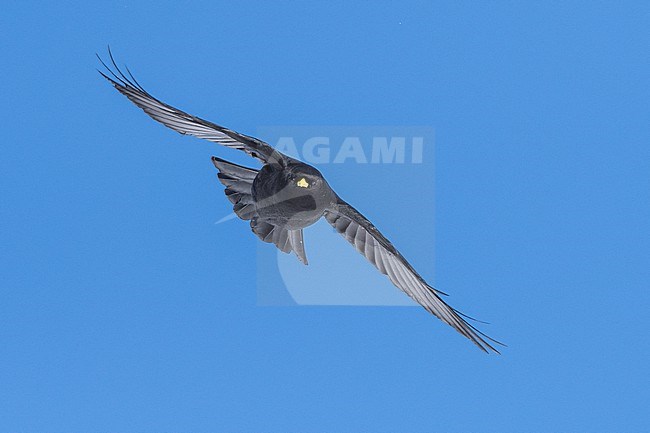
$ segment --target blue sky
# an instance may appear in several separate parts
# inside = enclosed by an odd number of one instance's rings
[[[331,2],[298,4],[286,2],[115,2],[15,2],[4,5],[0,25],[2,44],[0,198],[0,432],[214,432],[396,432],[636,432],[647,430],[650,282],[650,81],[650,8],[646,2],[543,2]],[[251,135],[270,126],[426,126],[435,129],[435,163],[427,176],[394,166],[326,165],[323,170],[339,193],[369,216],[435,286],[451,294],[451,304],[492,324],[481,328],[510,345],[501,356],[488,356],[421,309],[393,307],[257,306],[259,248],[263,246],[242,221],[213,224],[230,210],[209,159],[213,155],[254,166],[243,154],[173,133],[147,118],[100,79],[94,53],[104,53],[107,44],[154,95],[188,111]],[[334,253],[329,266],[358,281],[362,272]],[[435,212],[403,212],[417,200],[435,200]],[[307,246],[315,256],[327,256],[307,234]],[[435,229],[434,244],[417,232],[424,226]]]

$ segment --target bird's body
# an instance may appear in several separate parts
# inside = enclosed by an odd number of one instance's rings
[[[498,352],[490,342],[501,344],[482,333],[466,321],[464,315],[444,302],[441,297],[444,293],[431,287],[369,220],[338,196],[316,168],[281,153],[259,139],[241,134],[184,112],[162,102],[145,91],[127,70],[129,77],[123,74],[110,55],[114,71],[102,62],[111,76],[101,73],[112,85],[155,120],[184,135],[190,135],[243,151],[262,162],[263,166],[259,170],[238,165],[216,157],[211,158],[218,171],[218,178],[225,187],[225,193],[238,217],[250,222],[251,229],[262,241],[275,244],[277,248],[286,253],[294,252],[300,261],[307,264],[302,230],[316,222],[322,217],[359,252],[397,287],[431,313],[454,328],[484,351]]]
[[[291,230],[300,230],[313,224],[323,216],[324,212],[335,200],[335,194],[318,170],[311,166],[295,160],[288,160],[281,163],[264,165],[257,175],[252,186],[252,197],[260,220],[279,227]]]

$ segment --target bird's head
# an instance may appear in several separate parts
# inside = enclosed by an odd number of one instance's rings
[[[304,164],[298,164],[287,167],[287,186],[293,189],[307,193],[308,193],[320,190],[326,183],[321,173],[314,167]]]

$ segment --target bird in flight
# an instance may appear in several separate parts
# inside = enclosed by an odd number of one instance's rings
[[[245,152],[262,163],[261,169],[248,168],[213,156],[212,161],[218,171],[218,179],[225,187],[225,193],[239,219],[250,221],[251,230],[263,241],[272,244],[285,253],[293,252],[302,263],[308,264],[302,232],[322,217],[360,253],[398,288],[432,314],[455,329],[487,353],[500,353],[494,346],[501,343],[484,334],[466,320],[471,319],[443,301],[444,293],[435,289],[426,282],[392,244],[372,223],[353,207],[338,196],[316,168],[279,152],[267,143],[256,138],[239,133],[187,113],[162,102],[146,91],[126,68],[127,76],[118,67],[109,49],[111,68],[98,56],[106,71],[98,71],[121,93],[153,119],[184,135],[189,135]]]

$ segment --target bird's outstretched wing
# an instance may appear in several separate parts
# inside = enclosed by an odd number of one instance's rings
[[[428,285],[392,244],[389,240],[385,238],[373,224],[354,208],[339,198],[337,203],[327,210],[324,215],[328,222],[343,236],[382,273],[388,276],[392,283],[432,314],[451,326],[474,343],[485,352],[500,353],[491,343],[502,344],[482,333],[464,319],[463,314],[453,308],[443,301],[440,296],[445,294]]]
[[[277,162],[285,156],[268,144],[256,138],[244,135],[189,114],[164,103],[151,95],[140,85],[127,68],[128,77],[117,67],[109,48],[109,55],[114,71],[98,56],[99,60],[106,69],[106,73],[99,71],[101,75],[109,81],[118,91],[124,95],[153,119],[174,130],[184,135],[189,135],[204,139],[232,148],[241,150],[265,163]]]

